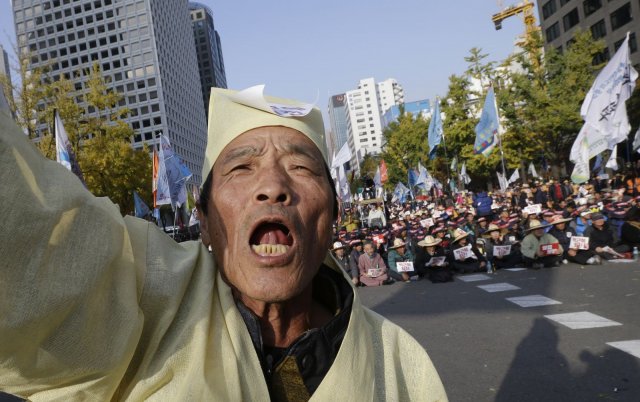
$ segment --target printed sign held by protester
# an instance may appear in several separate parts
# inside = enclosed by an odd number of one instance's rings
[[[421,226],[428,229],[428,228],[433,226],[434,224],[433,220],[432,218],[428,218],[420,221]]]
[[[447,257],[442,256],[440,257],[433,257],[424,265],[427,266],[443,266],[445,262],[446,258]]]
[[[541,204],[532,204],[534,205],[530,205],[524,208],[523,211],[524,212],[531,215],[532,214],[538,214],[542,212]]]
[[[414,269],[413,262],[409,261],[405,262],[397,262],[396,265],[398,272],[410,272],[414,271]]]
[[[559,252],[559,247],[560,247],[559,243],[554,243],[550,244],[544,244],[540,245],[540,255],[543,256],[550,256],[557,255],[561,252]]]
[[[370,277],[374,278],[379,276],[382,274],[382,270],[378,268],[374,269],[370,269],[367,271],[367,275]]]
[[[372,237],[373,241],[377,244],[385,244],[384,235],[380,234],[379,235],[375,235]]]
[[[473,251],[471,249],[471,245],[467,245],[467,246],[459,248],[455,250],[454,249],[454,254],[455,260],[462,261],[467,260],[465,259],[469,258],[477,259],[477,257]]]
[[[576,236],[572,236],[570,242],[569,248],[571,249],[584,250],[588,250],[589,248],[589,237]]]
[[[503,257],[509,255],[511,252],[511,245],[497,245],[493,247],[493,255],[497,257]]]

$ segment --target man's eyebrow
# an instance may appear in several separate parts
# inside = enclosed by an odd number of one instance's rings
[[[316,160],[318,159],[318,156],[314,153],[312,148],[305,146],[297,144],[286,144],[285,148],[286,152],[290,153],[296,155],[294,154],[302,155],[311,159]]]
[[[253,146],[244,146],[246,147],[241,147],[233,149],[226,153],[223,157],[222,163],[225,164],[230,162],[236,159],[245,157],[250,156],[254,156],[259,154],[259,150]]]

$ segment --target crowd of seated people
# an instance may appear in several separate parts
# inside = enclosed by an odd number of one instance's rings
[[[469,192],[448,196],[426,197],[403,203],[397,201],[347,208],[342,219],[335,227],[335,242],[332,249],[338,265],[349,275],[356,286],[377,286],[400,282],[412,282],[425,278],[435,283],[452,281],[455,275],[476,272],[488,272],[511,267],[524,267],[532,269],[550,268],[572,263],[584,265],[598,265],[612,259],[631,260],[637,257],[637,249],[640,245],[640,197],[634,187],[631,195],[623,185],[617,190],[605,189],[598,191],[592,184],[579,186],[550,181],[546,183],[529,184],[501,193],[482,193],[477,196]]]

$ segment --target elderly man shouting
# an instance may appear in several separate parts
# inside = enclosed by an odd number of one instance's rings
[[[206,177],[199,204],[203,243],[175,243],[149,222],[122,216],[109,199],[93,197],[72,174],[56,163],[43,159],[10,119],[0,111],[0,202],[8,209],[0,238],[0,285],[0,391],[31,400],[148,400],[294,401],[335,399],[337,389],[341,400],[447,400],[442,384],[426,352],[403,330],[363,307],[349,280],[328,255],[332,222],[338,213],[335,194],[325,161],[324,129],[320,111],[314,108],[307,114],[288,118],[239,100],[234,91],[213,88],[209,113],[209,132],[202,177]],[[280,105],[297,105],[281,98],[267,100]]]

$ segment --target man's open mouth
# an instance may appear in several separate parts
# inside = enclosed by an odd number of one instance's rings
[[[281,223],[271,222],[265,222],[257,226],[251,235],[250,242],[253,251],[260,256],[277,256],[286,254],[294,242],[288,227]]]

